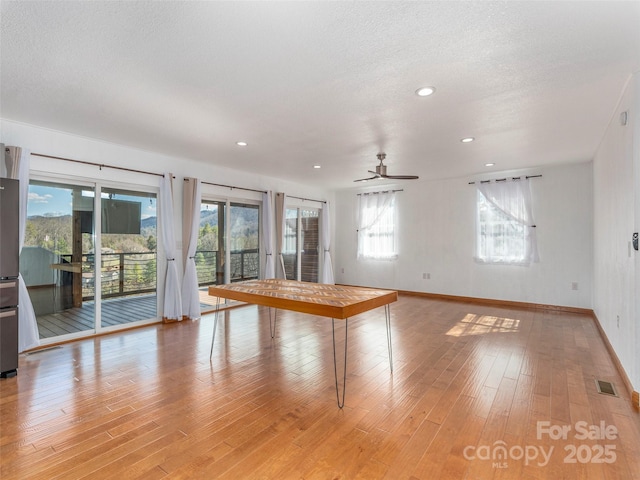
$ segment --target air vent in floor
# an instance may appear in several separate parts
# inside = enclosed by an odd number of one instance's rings
[[[598,392],[602,394],[615,396],[617,397],[618,395],[612,383],[601,380],[596,380],[596,385]]]

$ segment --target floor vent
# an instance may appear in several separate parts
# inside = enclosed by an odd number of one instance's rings
[[[600,380],[596,380],[596,385],[598,392],[599,393],[618,397],[618,395],[612,383]]]
[[[38,354],[45,352],[62,348],[61,346],[51,346],[53,347],[44,348],[25,353],[26,357],[27,356]]]

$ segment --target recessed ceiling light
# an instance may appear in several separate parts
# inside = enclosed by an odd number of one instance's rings
[[[247,146],[248,144],[247,142],[243,141],[238,141],[237,140],[236,145],[241,146]]]
[[[314,165],[313,168],[316,169],[320,169],[321,167],[321,165]]]
[[[436,90],[435,87],[429,86],[427,87],[422,87],[418,89],[415,93],[419,96],[423,97],[432,95]]]
[[[495,163],[486,163],[485,165],[486,167],[490,167],[495,166]]]
[[[469,143],[474,141],[476,139],[473,137],[466,137],[459,140],[463,143]]]

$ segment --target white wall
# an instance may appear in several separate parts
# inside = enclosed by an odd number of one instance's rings
[[[640,74],[635,74],[626,86],[594,161],[594,311],[636,391],[640,386],[640,357],[637,346],[640,339],[639,315],[640,311],[640,283],[640,253],[631,249],[632,232],[637,232],[640,224],[640,142]],[[620,122],[620,114],[628,110],[628,124],[624,127]]]
[[[356,194],[372,188],[343,191],[336,193],[336,224],[340,226],[336,236],[337,249],[334,264],[337,282],[442,294],[584,308],[591,308],[592,276],[592,163],[583,163],[513,172],[495,172],[482,178],[501,178],[506,176],[543,174],[541,178],[531,179],[532,198],[541,262],[528,267],[516,266],[482,265],[474,262],[476,188],[468,183],[476,178],[462,178],[432,181],[409,181],[394,186],[403,189],[398,195],[400,243],[399,258],[394,261],[364,261],[356,259]],[[430,274],[430,280],[423,279],[424,272]],[[578,282],[578,290],[571,289],[574,282]]]

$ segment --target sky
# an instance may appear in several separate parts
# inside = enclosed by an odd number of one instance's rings
[[[52,216],[71,215],[72,211],[72,190],[58,186],[36,185],[30,184],[29,188],[27,214],[29,216]],[[133,196],[117,194],[113,197],[120,200],[136,201],[140,201],[142,205],[141,211],[143,219],[156,216],[156,198]],[[94,192],[87,191],[83,196],[85,201],[90,202]],[[103,197],[108,196],[103,193]]]

